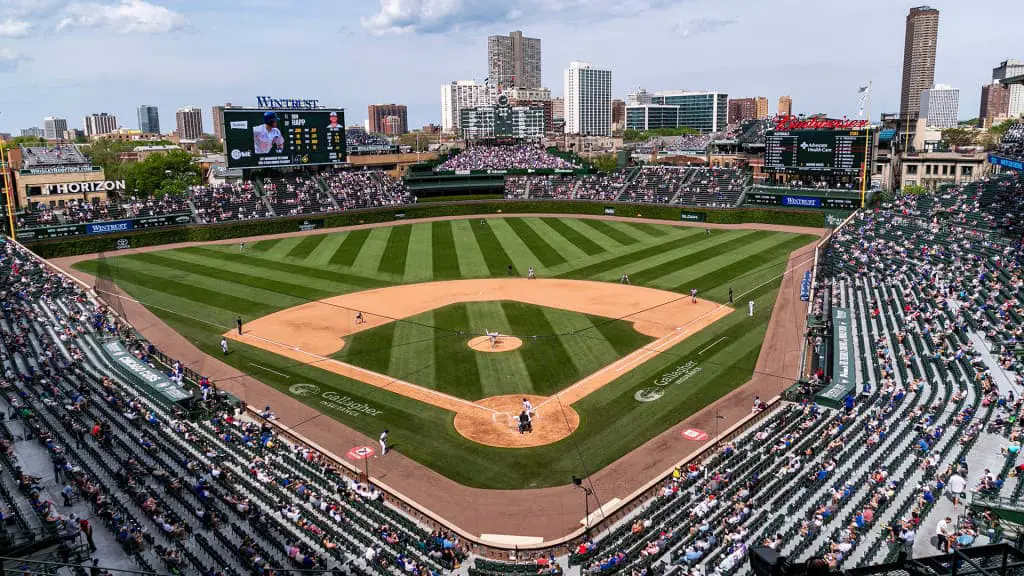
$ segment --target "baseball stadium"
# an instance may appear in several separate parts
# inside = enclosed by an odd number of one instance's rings
[[[177,196],[126,199],[116,184],[78,187],[63,177],[91,161],[83,153],[22,148],[13,159],[17,197],[6,197],[10,236],[0,244],[4,409],[1,556],[25,573],[84,573],[86,563],[124,574],[564,575],[903,574],[1016,573],[1024,556],[1018,545],[1024,507],[1018,418],[1023,406],[1021,228],[1024,179],[1007,164],[1023,158],[1024,124],[1010,129],[982,177],[914,195],[873,187],[861,171],[883,144],[877,132],[833,127],[782,136],[819,142],[861,139],[853,167],[809,174],[799,166],[770,167],[770,178],[749,167],[622,162],[614,171],[597,171],[579,156],[525,142],[476,142],[416,165],[407,174],[328,160],[321,165],[269,167],[243,149],[241,177],[194,184]],[[772,154],[774,130],[762,120],[704,140],[746,154]],[[253,119],[270,155],[286,112],[238,110]],[[344,114],[337,108],[315,111],[327,127]],[[33,189],[69,196],[47,205]]]

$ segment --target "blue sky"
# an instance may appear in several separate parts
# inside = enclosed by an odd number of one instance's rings
[[[857,115],[857,86],[873,81],[872,113],[898,110],[905,12],[916,3],[893,0],[575,0],[312,0],[290,3],[261,0],[0,0],[0,131],[17,133],[21,128],[41,125],[43,116],[61,116],[80,129],[83,114],[113,112],[124,127],[137,128],[135,109],[140,103],[159,105],[163,131],[173,128],[175,109],[189,104],[203,107],[207,131],[211,131],[209,106],[226,102],[253,106],[257,95],[321,99],[326,104],[345,107],[347,123],[362,123],[368,104],[391,102],[408,104],[411,127],[439,121],[439,85],[453,80],[486,78],[486,36],[518,29],[543,40],[543,78],[556,96],[562,93],[562,71],[570,60],[584,60],[613,70],[613,90],[619,98],[636,87],[727,91],[733,97],[767,95],[773,112],[779,95],[792,94],[796,113],[825,112],[832,116]],[[930,4],[942,11],[935,81],[961,88],[961,118],[976,117],[981,85],[990,79],[991,68],[1006,58],[1024,59],[1024,45],[1010,28],[1024,21],[1024,2],[1017,0],[943,0]]]

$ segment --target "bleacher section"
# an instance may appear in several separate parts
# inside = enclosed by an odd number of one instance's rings
[[[648,203],[693,205],[713,207],[728,207],[737,205],[747,183],[747,177],[741,172],[732,168],[650,166],[641,168],[636,176],[631,179],[618,198],[619,201]]]
[[[337,210],[337,206],[332,200],[330,195],[323,190],[315,177],[301,176],[291,176],[287,177],[268,177],[264,179],[262,186],[275,215],[282,216],[328,212]]]
[[[195,209],[196,220],[200,223],[213,223],[237,220],[247,220],[259,218],[267,218],[270,214],[270,210],[264,200],[250,183],[236,184],[226,184],[215,186],[193,186],[190,190],[191,200]]]
[[[333,196],[339,207],[344,210],[388,206],[412,203],[416,200],[409,192],[402,181],[395,179],[380,171],[363,171],[359,172],[343,171],[325,173],[322,178],[326,188]]]
[[[0,424],[6,450],[0,456],[7,480],[0,484],[4,503],[4,530],[43,528],[53,533],[77,532],[80,519],[88,516],[100,544],[112,543],[141,572],[242,575],[345,567],[356,576],[396,576],[402,573],[441,574],[465,556],[455,535],[427,529],[383,501],[381,493],[344,472],[316,452],[277,435],[269,410],[258,416],[239,415],[214,385],[161,355],[105,309],[92,302],[73,281],[51,272],[28,251],[5,240],[0,241],[0,348],[4,371],[2,409],[14,417]],[[147,395],[111,365],[100,346],[119,340],[138,360],[168,374],[192,394],[193,401],[169,404]],[[44,451],[53,465],[34,466],[28,457],[31,451]],[[66,492],[73,508],[55,504]]]

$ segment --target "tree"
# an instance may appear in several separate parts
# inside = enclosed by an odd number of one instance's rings
[[[600,172],[613,172],[617,167],[618,160],[616,154],[603,154],[605,155],[596,156],[590,159],[590,162],[593,167]]]
[[[437,136],[423,133],[418,131],[414,131],[398,136],[398,145],[410,147],[415,152],[423,152],[428,150],[430,143],[437,143]]]
[[[948,144],[952,148],[971,145],[974,144],[976,135],[973,130],[965,128],[948,128],[942,131],[942,140]]]
[[[131,193],[146,197],[161,197],[166,194],[183,194],[189,186],[199,184],[201,175],[199,169],[192,161],[191,155],[182,150],[174,150],[167,153],[152,154],[140,162],[122,165],[122,176],[126,182],[126,187]]]
[[[207,152],[223,152],[224,148],[222,144],[215,136],[208,134],[203,134],[201,138],[197,142],[197,146],[200,151]]]
[[[1010,119],[996,125],[993,125],[989,130],[989,132],[997,136],[1001,139],[1008,129],[1018,121],[1014,119]]]
[[[923,186],[919,185],[909,185],[907,186],[903,186],[902,189],[903,194],[919,195],[927,193],[927,189]]]
[[[698,130],[688,127],[680,127],[676,128],[663,128],[646,131],[641,131],[630,129],[625,130],[622,135],[624,142],[635,142],[644,141],[652,137],[668,137],[690,135],[699,134]]]

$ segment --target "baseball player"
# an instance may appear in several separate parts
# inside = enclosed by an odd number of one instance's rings
[[[243,240],[241,243],[240,241],[239,248],[240,252],[244,252],[245,248],[245,243]]]
[[[379,442],[381,450],[381,456],[385,455],[387,451],[388,447],[388,442],[387,444],[388,438],[389,430],[385,429],[379,437]]]
[[[268,111],[263,114],[264,123],[253,128],[254,148],[254,153],[260,155],[266,154],[270,153],[272,148],[276,148],[276,153],[280,155],[283,151],[284,139],[278,125],[278,117],[276,113]]]
[[[525,397],[522,400],[523,410],[528,414],[535,414],[534,409],[531,402]]]
[[[491,333],[485,329],[485,333],[489,339],[491,349],[495,348],[497,340],[501,333],[496,331],[497,332]]]
[[[748,303],[748,316],[752,317],[754,314],[754,302],[755,301],[751,300]]]
[[[623,273],[620,279],[620,284],[630,285],[630,282],[628,274]]]
[[[697,289],[693,287],[690,291],[691,301],[693,303],[697,303]]]
[[[221,345],[222,351],[225,356],[228,354],[228,345],[227,341],[225,337],[222,337],[221,341]]]
[[[362,311],[357,311],[357,313],[355,319],[355,323],[358,324],[363,324],[365,321],[361,312]]]
[[[535,279],[535,271],[533,267],[529,267],[528,270],[528,279]]]
[[[729,304],[733,304],[733,290],[730,286],[728,293],[728,300]]]
[[[237,318],[236,316],[236,322],[238,336],[243,334],[243,324],[242,320],[239,315]]]

